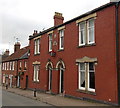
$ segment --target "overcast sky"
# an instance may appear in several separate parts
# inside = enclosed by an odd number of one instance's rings
[[[54,12],[58,12],[63,13],[64,18],[64,22],[76,17],[84,13],[92,10],[93,9],[110,2],[110,0],[1,0],[0,3],[0,30],[3,32],[0,32],[1,37],[0,38],[0,53],[3,51],[7,50],[5,49],[10,49],[11,52],[13,52],[13,46],[16,40],[17,37],[21,43],[21,47],[27,46],[29,41],[28,42],[29,34],[30,36],[33,32],[33,30],[35,30],[42,31],[44,27],[46,29],[53,26],[53,20]]]

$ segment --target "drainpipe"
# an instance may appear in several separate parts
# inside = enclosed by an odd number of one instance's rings
[[[115,6],[116,8],[115,12],[116,18],[116,58],[117,72],[117,80],[118,86],[117,84],[118,88],[118,105],[120,105],[120,76],[119,63],[119,18],[118,14],[119,2],[117,2]]]
[[[16,76],[17,74],[16,83],[16,88],[18,85],[18,58],[17,60],[17,69]]]

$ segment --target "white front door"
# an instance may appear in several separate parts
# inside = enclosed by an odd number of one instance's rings
[[[10,83],[10,87],[12,87],[12,79],[13,75],[9,75]]]
[[[17,83],[17,87],[20,87],[20,76],[18,76]]]

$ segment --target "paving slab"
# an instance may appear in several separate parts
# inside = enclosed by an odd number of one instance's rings
[[[5,87],[2,87],[2,89],[7,91],[10,92],[15,93],[19,95],[27,97],[33,99],[38,100],[42,102],[50,104],[56,106],[110,106],[110,105],[98,103],[96,102],[92,102],[76,99],[66,97],[58,95],[54,95],[46,93],[41,92],[37,92],[37,94],[35,98],[33,92],[34,91],[29,90],[25,90],[18,88],[11,88],[5,89]]]

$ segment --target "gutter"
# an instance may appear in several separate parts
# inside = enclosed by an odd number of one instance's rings
[[[119,63],[119,18],[118,14],[119,2],[117,2],[115,6],[116,10],[115,10],[116,24],[116,60],[117,74],[117,82],[118,86],[117,84],[118,88],[117,87],[118,90],[118,105],[120,105],[120,72],[119,68],[120,70]]]

